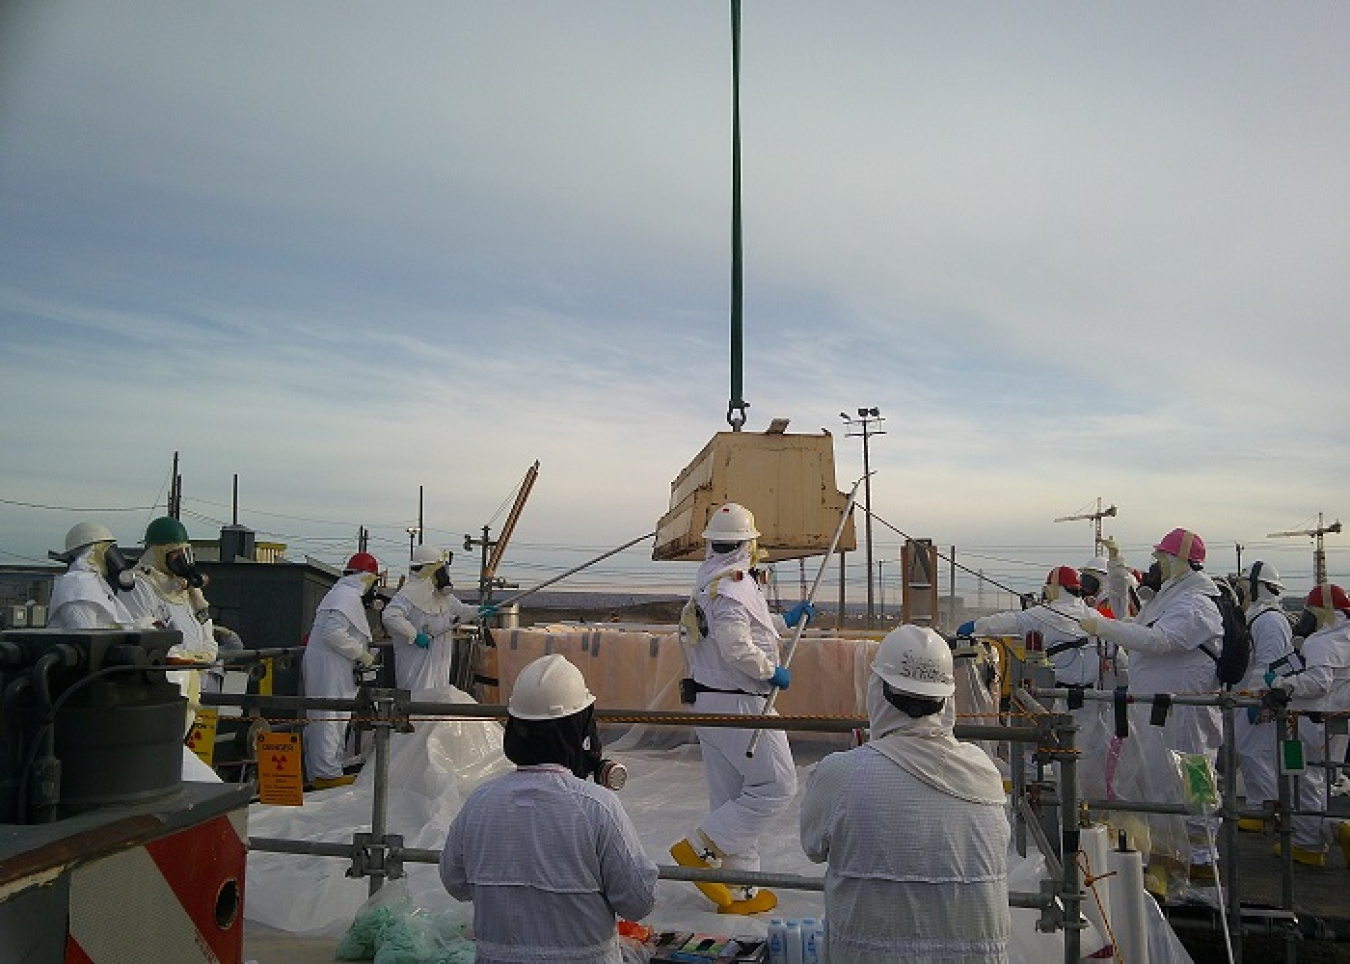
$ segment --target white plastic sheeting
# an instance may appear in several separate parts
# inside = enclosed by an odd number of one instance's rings
[[[460,803],[479,783],[511,767],[500,752],[501,728],[496,722],[453,721],[419,722],[415,733],[394,735],[389,784],[388,832],[402,834],[407,847],[439,850]],[[343,859],[250,852],[245,892],[246,920],[291,933],[342,934],[368,897],[368,880],[346,878],[348,862]],[[666,848],[694,828],[706,813],[707,798],[698,746],[692,743],[663,749],[624,749],[616,742],[606,752],[629,767],[629,781],[619,795],[649,854],[658,864],[673,864]],[[253,805],[248,823],[250,836],[350,843],[352,833],[369,831],[374,767],[368,765],[353,786],[307,794],[304,808]],[[659,885],[657,907],[645,922],[659,930],[684,930],[765,938],[770,914],[746,918],[720,917],[692,884],[664,879]],[[801,850],[797,829],[799,796],[760,845],[766,872],[822,876],[824,867],[810,863]],[[1012,960],[1035,962],[1062,959],[1062,935],[1036,933],[1037,912],[1013,909]],[[408,888],[414,904],[437,914],[456,909],[469,921],[472,908],[457,904],[442,890],[434,864],[407,864]],[[1151,900],[1145,903],[1152,908],[1148,937],[1154,964],[1191,960]],[[771,915],[796,918],[823,916],[823,894],[779,889],[779,906]],[[1034,893],[1045,874],[1041,858],[1024,859],[1012,855],[1009,890]],[[800,782],[804,785],[812,764],[836,745],[798,741],[793,743]],[[416,693],[415,699],[472,702],[462,692],[450,688]],[[1083,948],[1095,947],[1089,932]]]

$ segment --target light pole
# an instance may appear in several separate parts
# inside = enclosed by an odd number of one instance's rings
[[[406,530],[409,535],[409,556],[411,561],[413,556],[415,539],[421,531],[420,527],[416,526],[411,526],[406,528]]]
[[[867,627],[872,628],[874,619],[873,565],[872,546],[872,521],[870,484],[869,438],[873,435],[887,434],[875,426],[884,420],[876,407],[861,407],[857,410],[857,419],[844,412],[839,413],[847,425],[846,434],[851,437],[861,435],[863,442],[864,476],[864,487],[866,506],[866,522],[865,537],[867,580]]]

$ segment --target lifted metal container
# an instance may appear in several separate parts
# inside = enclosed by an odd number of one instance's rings
[[[761,534],[758,543],[772,562],[826,553],[848,498],[836,485],[832,435],[786,435],[786,420],[776,420],[765,434],[718,432],[672,483],[670,508],[658,523],[653,553],[653,560],[702,560],[704,553],[703,531],[713,510],[727,501],[738,502],[752,511]],[[838,551],[856,549],[854,525],[851,515],[839,540]]]

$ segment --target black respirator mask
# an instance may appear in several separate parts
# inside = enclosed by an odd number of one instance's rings
[[[1152,589],[1155,593],[1161,590],[1162,580],[1162,575],[1161,564],[1155,560],[1143,574],[1140,583],[1141,587],[1146,587]]]
[[[452,584],[448,569],[448,565],[442,565],[437,569],[433,575],[433,584],[436,590],[443,591],[452,588]]]
[[[1101,588],[1101,584],[1099,579],[1096,575],[1089,573],[1082,573],[1080,576],[1080,583],[1082,595],[1087,596],[1097,596]]]
[[[185,581],[190,588],[203,588],[205,580],[201,573],[196,569],[189,546],[166,557],[165,564],[170,573],[179,577]]]
[[[110,587],[117,591],[130,591],[134,586],[135,582],[133,573],[134,565],[123,556],[116,544],[110,544],[103,554],[103,563],[105,578]]]
[[[378,612],[384,608],[385,602],[384,598],[378,595],[378,585],[373,582],[367,590],[362,594],[361,599],[363,607]]]
[[[1316,631],[1318,623],[1316,614],[1310,608],[1305,608],[1298,619],[1292,627],[1292,635],[1296,637],[1301,637],[1306,638],[1310,636]]]

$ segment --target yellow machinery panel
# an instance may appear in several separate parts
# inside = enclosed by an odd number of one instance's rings
[[[760,533],[759,547],[769,553],[769,562],[822,554],[827,551],[848,498],[836,485],[831,435],[791,435],[771,429],[769,433],[718,432],[672,483],[670,508],[658,523],[653,555],[654,560],[701,560],[704,556],[702,533],[713,510],[727,501],[739,502],[753,512]],[[839,539],[838,551],[856,549],[854,525],[851,515]]]

